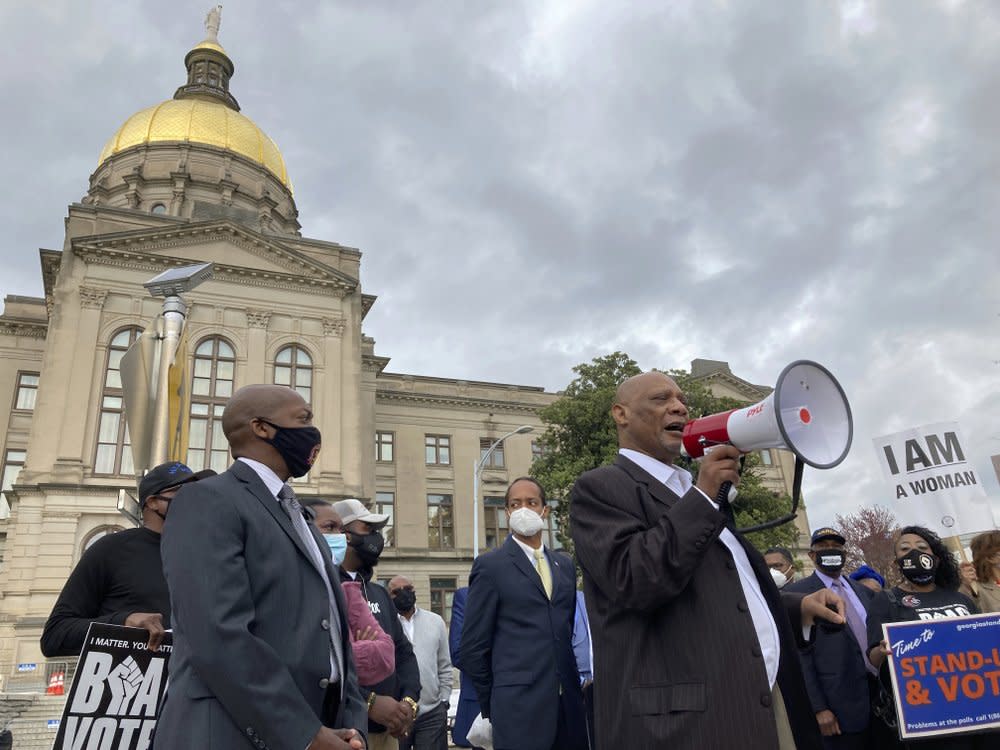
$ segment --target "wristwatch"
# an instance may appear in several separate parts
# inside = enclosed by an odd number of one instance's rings
[[[373,690],[369,695],[367,699],[367,710],[370,711],[375,703],[376,698],[376,694]]]
[[[418,712],[418,703],[412,698],[408,696],[403,698],[404,702],[408,703],[411,707],[413,711],[413,715],[415,719]]]

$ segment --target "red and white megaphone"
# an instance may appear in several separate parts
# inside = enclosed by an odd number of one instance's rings
[[[704,455],[706,447],[724,443],[731,444],[744,453],[770,448],[788,449],[809,466],[822,469],[832,468],[844,460],[852,443],[853,421],[849,403],[843,389],[831,373],[823,366],[809,360],[798,360],[786,366],[779,376],[773,392],[765,399],[751,406],[695,419],[688,422],[683,429],[683,448],[688,457],[698,458]]]
[[[745,533],[774,527],[793,520],[799,503],[803,463],[823,470],[835,467],[843,461],[852,445],[853,421],[849,403],[843,389],[831,373],[820,364],[806,360],[798,360],[786,366],[779,376],[773,392],[765,399],[751,406],[691,420],[685,425],[682,436],[684,453],[692,458],[701,458],[712,445],[731,444],[744,453],[770,448],[789,449],[796,457],[793,481],[791,513],[777,519],[740,530]],[[720,491],[720,498],[728,496],[732,501],[731,487],[726,483]]]

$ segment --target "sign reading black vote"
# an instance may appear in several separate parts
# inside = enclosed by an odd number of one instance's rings
[[[151,742],[159,707],[166,689],[168,660],[172,649],[172,640],[169,632],[157,652],[146,649],[149,636],[146,630],[92,622],[88,632],[55,741],[54,750],[147,750]]]

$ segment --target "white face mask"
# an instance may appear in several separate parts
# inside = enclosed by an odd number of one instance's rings
[[[779,589],[784,587],[789,581],[785,574],[779,570],[771,568],[770,572],[774,581],[776,585]]]
[[[524,537],[532,537],[541,531],[544,527],[545,523],[541,516],[534,511],[528,508],[520,508],[510,513],[509,524],[512,531],[517,534]]]

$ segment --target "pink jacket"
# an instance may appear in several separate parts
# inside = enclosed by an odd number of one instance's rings
[[[357,582],[342,582],[342,586],[347,603],[348,610],[347,614],[354,661],[359,683],[363,685],[374,685],[388,678],[395,670],[395,645],[391,636],[384,632],[372,614],[368,604],[361,591],[361,584]],[[356,633],[370,626],[378,635],[375,640],[355,640]]]

